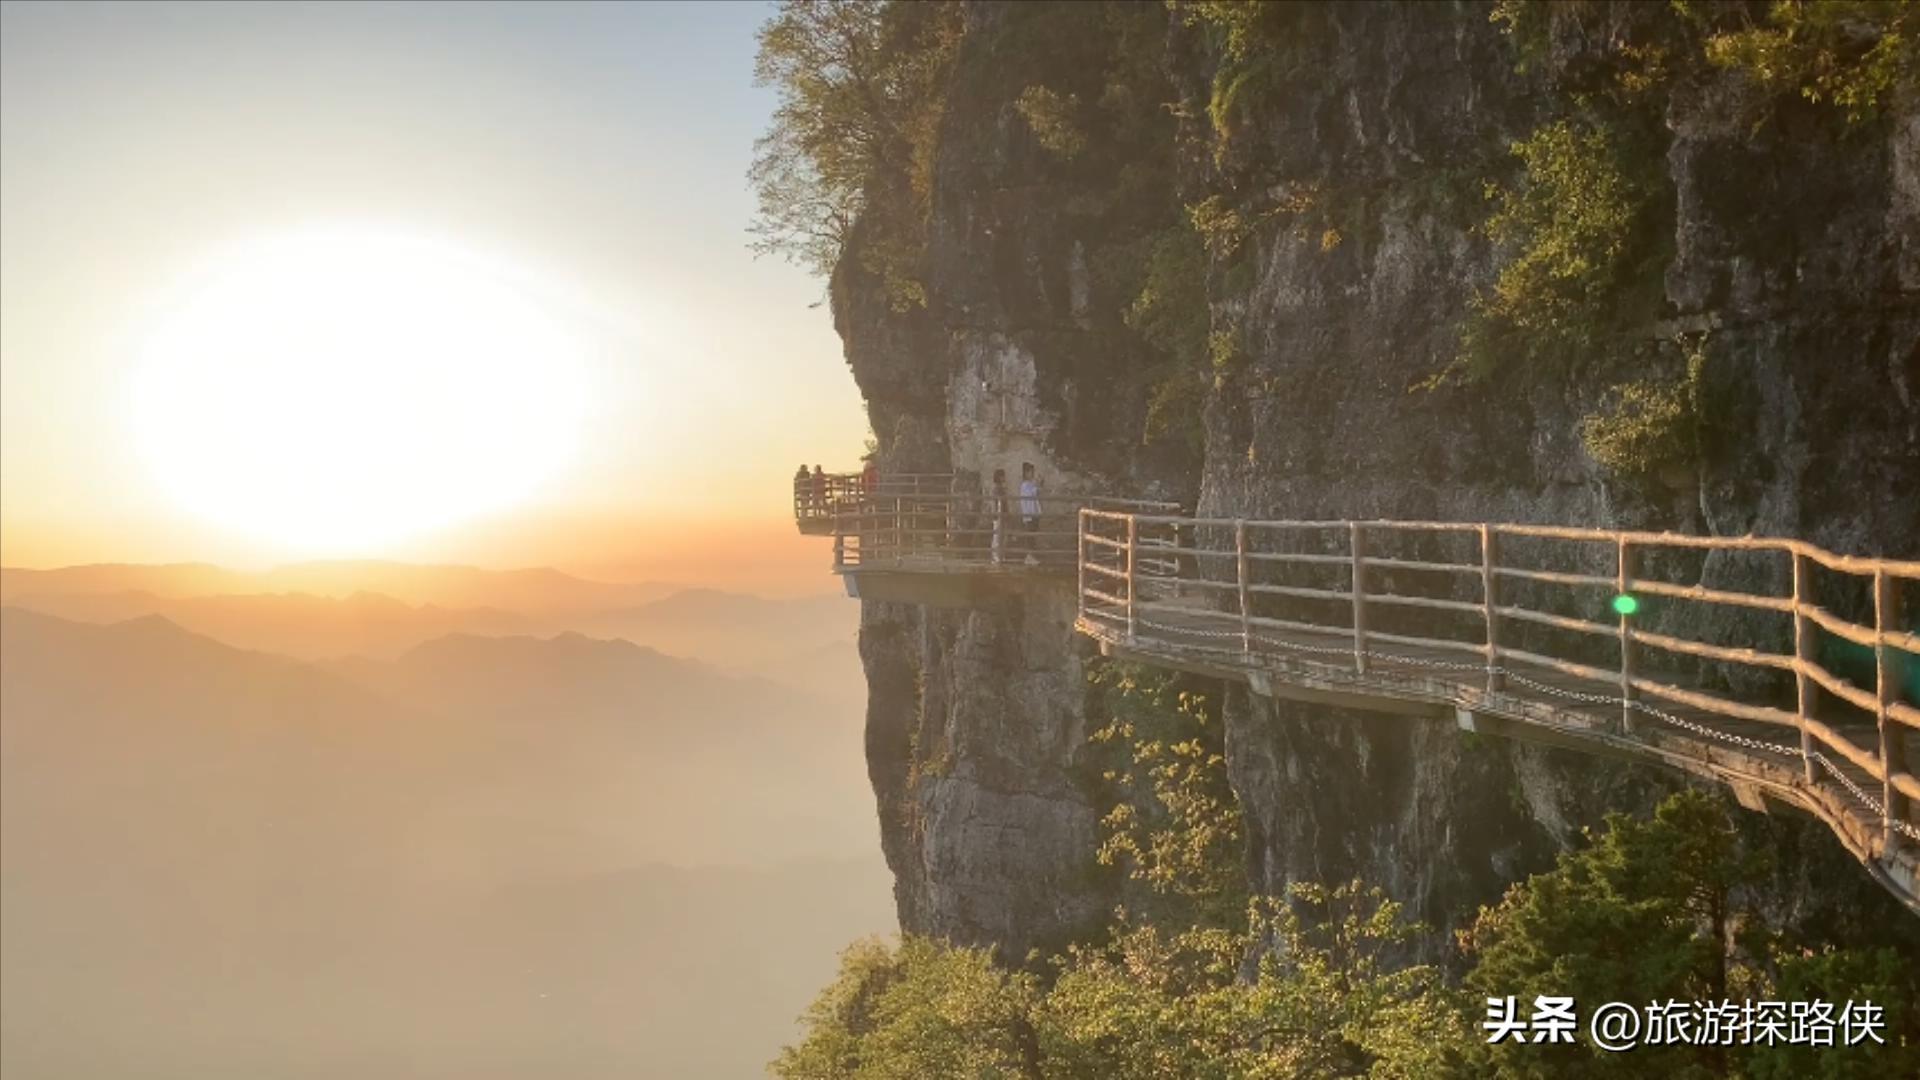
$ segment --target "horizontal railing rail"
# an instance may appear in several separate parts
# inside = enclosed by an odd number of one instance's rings
[[[1191,518],[1156,510],[1084,506],[1077,515],[1081,629],[1140,654],[1217,668],[1222,662],[1252,668],[1279,654],[1342,666],[1363,680],[1379,665],[1426,667],[1458,682],[1508,694],[1544,695],[1581,710],[1609,709],[1612,736],[1643,739],[1651,722],[1708,746],[1735,746],[1796,763],[1799,783],[1850,813],[1883,852],[1920,840],[1920,785],[1908,763],[1907,740],[1920,723],[1912,675],[1920,649],[1920,629],[1910,622],[1920,562],[1839,555],[1802,541],[1499,523]],[[1773,593],[1672,579],[1702,576],[1706,557],[1756,560],[1747,577],[1779,584]]]
[[[803,529],[813,526],[829,526],[840,514],[857,505],[862,498],[870,496],[907,496],[936,495],[948,491],[953,483],[951,473],[897,473],[881,474],[871,478],[857,472],[796,475],[793,479],[793,508],[796,521]]]

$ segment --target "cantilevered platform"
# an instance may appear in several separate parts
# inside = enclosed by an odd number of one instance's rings
[[[841,576],[850,597],[942,607],[973,608],[994,606],[1033,588],[1037,580],[1053,580],[1069,588],[1078,566],[1078,513],[1088,507],[1120,508],[1161,513],[1177,510],[1176,504],[1074,495],[1043,495],[1021,499],[1016,492],[982,492],[976,482],[960,483],[945,475],[881,475],[851,488],[828,481],[823,500],[796,485],[796,519],[803,533],[833,537],[833,571]],[[1176,530],[1160,529],[1159,541],[1171,544]]]
[[[859,472],[833,473],[820,472],[795,476],[793,484],[793,513],[798,531],[803,535],[832,536],[845,519],[862,513],[870,505],[877,505],[877,501],[897,497],[939,496],[951,491],[952,474],[916,473],[867,476]]]

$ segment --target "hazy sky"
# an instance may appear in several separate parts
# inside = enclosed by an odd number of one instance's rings
[[[790,535],[787,480],[800,460],[849,468],[867,434],[864,414],[813,278],[744,248],[752,201],[743,176],[774,100],[750,83],[755,29],[768,13],[765,4],[359,5],[327,2],[306,5],[4,4],[0,38],[0,539],[7,565],[191,559],[249,564],[330,554],[563,566],[605,574],[667,574],[713,555],[758,562],[764,574],[818,565],[825,588],[825,550]],[[513,507],[398,538],[250,532],[187,505],[155,473],[153,446],[135,437],[138,373],[160,327],[206,274],[269,278],[233,253],[251,242],[346,223],[360,235],[422,237],[482,261],[537,301],[574,348],[565,366],[579,409],[563,416],[570,442]],[[198,400],[171,420],[203,437],[196,451],[281,469],[278,441],[328,444],[314,469],[380,442],[353,430],[356,416],[312,401],[351,401],[375,382],[329,387],[330,363],[317,372]],[[233,487],[209,489],[243,522],[263,500],[300,498]],[[546,354],[511,359],[506,378],[545,379]],[[442,417],[405,399],[429,442],[442,439]],[[365,256],[371,292],[392,269],[377,245]],[[470,474],[451,487],[485,491],[495,477]],[[468,336],[498,333],[482,310]],[[337,478],[296,473],[302,491]],[[714,551],[691,538],[720,528]],[[226,426],[236,411],[256,418],[244,429]],[[409,340],[447,329],[428,320]]]

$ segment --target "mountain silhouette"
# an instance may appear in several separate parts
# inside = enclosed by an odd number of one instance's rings
[[[25,596],[141,592],[171,598],[220,595],[302,593],[339,598],[362,592],[378,593],[409,604],[428,604],[451,608],[497,608],[529,615],[590,611],[644,604],[675,592],[680,586],[660,583],[608,583],[588,580],[545,567],[502,571],[451,565],[415,564],[370,560],[297,562],[261,572],[236,571],[205,564],[95,564],[54,569],[0,568],[0,603],[15,604]]]
[[[363,658],[320,665],[222,644],[154,615],[101,626],[6,607],[0,614],[0,1031],[8,1076],[120,1075],[129,1060],[152,1076],[527,1075],[687,1075],[724,1043],[743,1074],[771,1055],[844,940],[889,925],[884,871],[873,856],[873,807],[859,780],[859,719],[768,681],[735,677],[626,642],[588,638],[441,636],[388,661]],[[588,1022],[617,1036],[590,1047],[566,1036]]]
[[[13,599],[15,606],[76,621],[108,623],[157,614],[185,628],[228,644],[261,649],[304,659],[325,659],[351,655],[394,656],[423,641],[451,633],[502,635],[529,634],[541,628],[532,618],[494,608],[447,608],[432,604],[412,605],[382,594],[362,591],[344,597],[270,593],[172,597],[144,591],[27,593]]]
[[[556,587],[551,572],[481,573],[456,593],[481,603],[463,607],[428,601],[410,601],[364,588],[348,592],[233,592],[236,578],[212,567],[82,567],[67,571],[5,571],[11,605],[82,622],[111,623],[154,613],[221,642],[314,661],[364,655],[388,660],[421,643],[450,634],[489,636],[547,636],[568,632],[629,640],[737,674],[774,674],[843,708],[861,708],[864,682],[853,646],[858,627],[858,606],[838,595],[775,599],[711,589],[681,589],[636,605],[625,601],[653,586],[610,586],[597,593],[582,582]],[[184,595],[165,590],[192,585],[217,585],[229,591]],[[111,589],[129,580],[166,588]],[[400,576],[423,569],[378,563]],[[530,598],[536,606],[523,610],[507,606]],[[310,564],[334,573],[347,564]],[[444,568],[433,573],[464,578],[464,572]],[[327,584],[306,573],[307,585]],[[330,583],[342,587],[350,582],[341,576]],[[416,594],[433,592],[414,582]],[[835,642],[846,647],[822,651]]]

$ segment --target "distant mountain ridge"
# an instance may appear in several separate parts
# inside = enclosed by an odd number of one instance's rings
[[[763,680],[736,677],[641,646],[571,633],[548,637],[444,635],[389,659],[316,664],[224,644],[152,615],[101,626],[0,606],[0,1018],[8,1077],[142,1074],[174,1080],[229,1074],[279,1079],[411,1075],[424,1046],[459,1064],[433,1076],[748,1075],[772,1054],[844,940],[891,926],[891,906],[860,754],[860,714]],[[522,1072],[499,1067],[536,1039],[571,1053]],[[589,1046],[570,1037],[586,1029],[610,1034]]]
[[[143,591],[54,593],[24,591],[8,599],[8,605],[77,621],[106,624],[156,614],[185,628],[231,645],[259,648],[311,661],[358,654],[382,657],[395,655],[423,641],[451,633],[506,635],[535,633],[542,625],[533,618],[497,608],[447,608],[432,604],[409,604],[387,595],[361,591],[342,598],[302,593],[267,593],[172,597]]]
[[[259,572],[237,571],[208,564],[93,564],[52,569],[0,568],[0,603],[12,604],[17,596],[141,592],[172,598],[219,595],[301,593],[339,598],[362,592],[380,593],[410,604],[460,608],[495,607],[530,614],[601,609],[647,603],[684,588],[661,582],[617,583],[593,581],[549,568],[490,570],[461,565],[414,564],[375,560],[333,560],[289,564]]]
[[[602,586],[572,578],[563,604],[550,589],[531,607],[513,607],[525,579],[512,578],[504,595],[494,588],[502,579],[494,571],[470,582],[474,606],[455,606],[360,588],[349,592],[257,591],[180,594],[182,586],[234,585],[227,572],[208,567],[77,567],[62,571],[5,571],[6,604],[80,621],[107,623],[157,613],[187,628],[237,646],[261,648],[309,660],[327,660],[359,654],[388,660],[421,643],[448,634],[547,636],[571,631],[625,639],[732,671],[795,670],[794,658],[831,641],[851,642],[858,629],[858,606],[838,595],[774,599],[716,589],[641,585]],[[829,678],[808,678],[807,688],[843,698],[861,694],[859,671],[841,662]],[[451,597],[452,588],[422,589],[416,581],[413,593]],[[131,582],[166,588],[110,589]],[[642,602],[630,602],[657,589],[669,590]],[[257,587],[278,582],[256,577],[246,583]],[[586,604],[594,588],[602,604]],[[343,588],[354,583],[342,578],[332,583]]]
[[[433,804],[429,816],[445,822],[477,808],[502,821],[583,820],[606,833],[581,846],[658,859],[688,858],[723,840],[744,857],[861,851],[868,840],[870,811],[858,774],[859,715],[837,704],[761,679],[732,675],[646,647],[570,633],[550,637],[447,635],[416,646],[394,660],[355,660],[316,664],[220,643],[155,615],[99,626],[7,606],[0,609],[0,692],[5,694],[6,783],[28,790],[41,776],[98,771],[153,778],[195,771],[201,761],[228,761],[262,737],[290,741],[261,763],[263,775],[298,760],[301,770],[326,772],[331,753],[379,763],[360,773],[340,765],[344,791],[380,783]],[[633,828],[632,821],[707,800],[705,837]],[[861,793],[828,809],[820,784],[827,775]],[[753,798],[733,798],[734,785],[744,785]],[[46,769],[49,752],[62,763]]]

